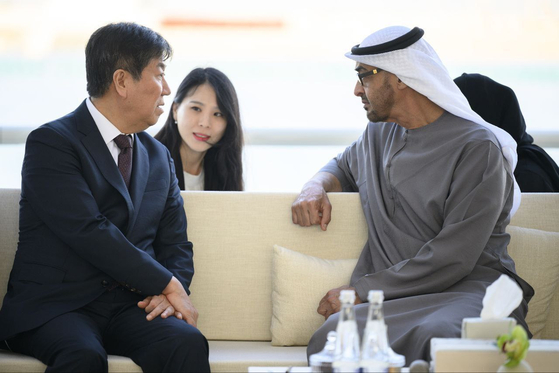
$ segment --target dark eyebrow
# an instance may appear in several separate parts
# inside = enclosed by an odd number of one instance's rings
[[[361,72],[359,71],[367,70],[362,66],[361,65],[355,68],[356,73],[357,72]]]
[[[159,62],[157,66],[163,70],[165,70],[166,66],[166,64],[162,62]]]
[[[196,104],[199,105],[204,106],[204,103],[197,101],[194,100],[189,102],[192,104]]]

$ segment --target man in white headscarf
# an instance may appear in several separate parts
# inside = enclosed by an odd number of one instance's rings
[[[317,311],[327,319],[309,342],[307,353],[312,354],[322,349],[328,332],[336,328],[340,304],[338,299],[341,289],[354,289],[357,293],[355,310],[360,332],[364,328],[367,315],[366,301],[369,290],[384,290],[384,308],[390,344],[395,351],[406,356],[407,365],[417,359],[429,360],[429,342],[432,337],[459,337],[463,317],[479,317],[486,288],[502,274],[510,275],[523,289],[523,302],[511,315],[528,330],[525,320],[528,302],[534,293],[533,288],[516,274],[514,262],[505,249],[511,237],[504,231],[520,201],[512,172],[516,162],[515,142],[506,132],[487,123],[472,110],[431,46],[423,38],[423,29],[399,27],[385,28],[369,36],[345,55],[355,61],[358,80],[353,93],[361,99],[370,121],[361,137],[325,166],[304,187],[292,207],[293,222],[302,226],[319,224],[325,231],[332,215],[327,192],[359,192],[370,234],[348,285],[329,291],[320,302]]]

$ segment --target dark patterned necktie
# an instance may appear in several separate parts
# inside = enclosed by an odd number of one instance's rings
[[[118,157],[118,166],[119,170],[122,175],[126,185],[129,190],[132,167],[132,138],[128,135],[119,135],[113,139],[116,144],[121,150],[121,151]]]

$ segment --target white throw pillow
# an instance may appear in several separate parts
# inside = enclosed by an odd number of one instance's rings
[[[324,317],[317,313],[319,302],[328,291],[343,285],[348,285],[352,272],[356,265],[357,259],[328,260],[306,255],[279,246],[274,244],[272,272],[272,319],[271,323],[272,345],[279,346],[307,345],[314,332],[325,322]]]

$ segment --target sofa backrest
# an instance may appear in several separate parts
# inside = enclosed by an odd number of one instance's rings
[[[7,285],[14,259],[17,247],[19,227],[19,209],[20,189],[0,189],[0,308],[2,304],[4,296],[7,290]]]
[[[559,193],[522,193],[521,202],[520,207],[511,220],[510,225],[552,232],[559,232]]]
[[[192,299],[200,314],[198,325],[208,339],[220,340],[271,340],[272,295],[271,274],[273,245],[277,244],[302,253],[327,259],[349,259],[358,257],[367,239],[367,231],[358,194],[334,193],[329,196],[333,206],[332,221],[325,233],[317,226],[302,228],[291,223],[291,204],[296,197],[296,193],[204,192],[182,192],[188,223],[188,237],[194,244],[195,275],[192,286]],[[0,189],[0,306],[4,296],[17,245],[20,190],[14,189]],[[553,232],[559,232],[559,194],[523,194],[523,200],[519,210],[512,220],[511,225]],[[559,289],[554,289],[545,328],[540,338],[559,338]]]
[[[518,274],[525,279],[535,288],[536,294],[530,303],[527,318],[531,331],[537,333],[534,337],[542,339],[559,339],[559,232],[559,193],[523,193],[520,208],[512,218],[508,229],[512,237],[509,251],[515,261]],[[537,237],[538,243],[533,245],[527,244],[523,245],[526,252],[512,252],[510,247],[515,241]],[[518,230],[512,233],[514,226],[532,229],[530,233],[523,232],[524,237],[515,236]],[[538,325],[543,321],[546,326],[538,333]],[[538,286],[547,281],[548,286]],[[542,272],[544,266],[550,271]],[[523,273],[523,269],[528,269],[528,273]],[[530,264],[535,268],[526,268]]]
[[[200,313],[199,327],[209,339],[258,340],[271,340],[270,328],[272,313],[272,249],[275,244],[306,254],[326,259],[349,259],[358,257],[367,239],[367,230],[358,193],[333,193],[328,196],[333,206],[332,221],[325,233],[317,226],[305,228],[294,225],[291,221],[291,205],[298,194],[294,193],[183,192],[188,223],[189,238],[194,244],[195,275],[192,287],[192,299]],[[544,231],[559,232],[559,194],[524,194],[520,208],[512,219],[511,225]],[[538,333],[537,338],[559,338],[559,290],[556,285],[549,290],[551,300],[544,306],[541,301],[533,303],[527,318],[539,321],[538,326],[545,324],[545,328]],[[516,236],[511,243],[517,254],[525,254],[527,250],[520,246]],[[525,262],[516,264],[519,271],[526,270]],[[537,272],[530,260],[528,271]],[[516,230],[517,236],[524,233]],[[527,249],[537,251],[537,247]]]
[[[272,262],[273,246],[276,244],[301,253],[328,259],[346,259],[358,257],[367,239],[367,230],[359,199],[356,194],[336,194],[329,196],[333,207],[333,217],[325,233],[317,226],[305,228],[292,224],[291,205],[297,194],[234,192],[183,192],[184,203],[188,222],[188,236],[194,245],[195,274],[192,286],[192,299],[200,314],[198,325],[208,339],[242,340],[271,340],[270,328],[272,315]]]

